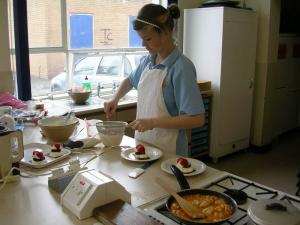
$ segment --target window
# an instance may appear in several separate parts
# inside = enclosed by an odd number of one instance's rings
[[[129,16],[129,28],[128,26],[129,32],[129,46],[132,47],[141,47],[142,45],[142,41],[139,37],[137,33],[134,31],[132,22],[133,22],[136,17],[134,16]]]
[[[97,74],[98,75],[116,75],[121,74],[121,70],[122,56],[120,55],[118,56],[108,56],[102,57],[101,64],[100,62],[99,68]]]
[[[128,59],[126,58],[124,61],[124,74],[125,76],[129,76],[130,74],[133,70],[133,69]]]
[[[81,48],[93,48],[93,15],[70,15],[70,39],[71,47],[72,49]]]
[[[74,70],[74,75],[90,75],[94,74],[95,68],[97,68],[101,59],[100,57],[86,57],[88,58],[84,58],[77,63]]]
[[[137,44],[139,40],[135,36],[133,42],[129,40],[133,34],[129,34],[130,30],[130,22],[136,15],[138,11],[144,4],[151,3],[159,3],[159,0],[129,0],[117,1],[95,0],[87,0],[83,1],[79,0],[27,0],[28,26],[29,50],[31,85],[32,97],[64,92],[72,86],[72,83],[81,83],[84,75],[103,77],[103,81],[95,78],[92,82],[110,82],[121,79],[129,75],[136,66],[136,60],[146,54],[146,51]],[[14,55],[13,12],[13,0],[8,0],[9,2],[11,51]]]

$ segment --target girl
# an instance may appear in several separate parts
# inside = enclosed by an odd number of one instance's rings
[[[115,112],[119,99],[134,87],[138,90],[137,111],[136,120],[127,125],[135,130],[135,140],[153,145],[165,151],[176,152],[177,155],[188,156],[188,144],[185,129],[189,129],[203,126],[205,121],[205,112],[200,91],[196,82],[196,71],[193,63],[178,50],[173,41],[172,34],[174,26],[174,19],[178,19],[180,15],[179,8],[175,5],[170,5],[167,9],[160,5],[152,4],[147,4],[141,8],[136,19],[134,20],[133,26],[142,40],[143,46],[149,51],[149,55],[143,60],[135,71],[130,76],[123,80],[113,98],[109,101],[104,103],[104,110],[108,118]]]

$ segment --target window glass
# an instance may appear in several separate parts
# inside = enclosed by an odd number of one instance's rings
[[[129,61],[127,57],[125,57],[124,62],[124,74],[126,77],[129,76],[132,71],[132,66],[131,66]]]
[[[89,48],[93,48],[93,15],[88,15],[76,14],[70,16],[70,44],[72,49]]]
[[[122,57],[121,55],[117,56],[113,56],[107,55],[108,56],[103,56],[103,57],[99,66],[97,74],[100,75],[121,75]]]
[[[94,75],[97,68],[99,64],[101,57],[97,56],[98,57],[88,57],[82,58],[80,61],[79,59],[75,65],[74,74],[75,75]]]
[[[51,92],[51,82],[54,77],[58,77],[55,79],[56,83],[60,81],[63,76],[64,79],[66,75],[65,68],[65,63],[66,61],[64,53],[42,53],[38,54],[30,54],[30,64],[31,82],[32,96],[46,95]],[[64,80],[64,86],[65,84],[65,78]]]

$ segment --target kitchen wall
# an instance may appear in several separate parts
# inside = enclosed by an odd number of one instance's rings
[[[8,26],[7,5],[7,1],[5,0],[0,0],[0,31],[1,29],[0,36],[0,81],[1,79],[0,86],[0,92],[8,91],[12,93],[13,93],[14,87],[13,76],[11,71],[11,67],[9,49],[9,39]]]

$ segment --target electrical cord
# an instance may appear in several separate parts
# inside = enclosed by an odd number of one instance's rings
[[[85,162],[84,163],[80,163],[83,164],[83,168],[84,167],[90,162],[98,157],[99,157],[105,153],[112,150],[119,150],[113,147],[111,148],[109,148],[102,151],[98,153],[94,150],[92,151],[95,152],[95,155],[93,156]]]
[[[3,183],[0,187],[0,191],[4,188],[8,180],[8,178],[12,173],[15,169],[16,170],[20,171],[20,169],[16,167],[12,167],[9,171],[5,177],[4,175],[4,178],[0,180],[0,182],[4,182]]]

